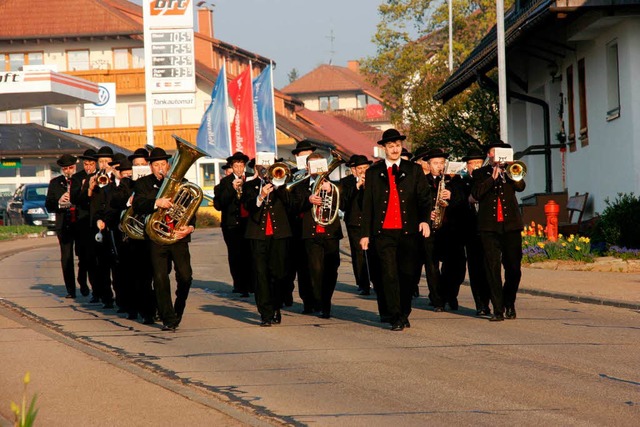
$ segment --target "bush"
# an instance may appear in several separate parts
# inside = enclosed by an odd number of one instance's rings
[[[206,228],[211,227],[219,227],[221,222],[221,213],[213,208],[207,207],[202,207],[197,210],[196,216],[196,225],[198,228],[202,227]]]
[[[42,234],[46,232],[48,228],[41,226],[22,225],[20,226],[4,226],[0,227],[0,240],[8,240],[13,239],[18,237],[22,237],[31,234]]]
[[[607,198],[605,202],[607,206],[600,217],[596,224],[592,234],[592,238],[595,242],[604,243],[607,247],[615,245],[616,246],[630,248],[640,248],[640,199],[635,197],[633,193],[625,194],[619,192],[617,198],[612,202]]]

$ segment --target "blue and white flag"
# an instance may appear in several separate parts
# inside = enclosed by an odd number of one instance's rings
[[[272,69],[271,64],[262,71],[260,75],[253,80],[254,116],[256,152],[272,152],[277,154],[276,139],[276,131]]]
[[[197,134],[197,146],[208,153],[211,157],[225,159],[231,155],[231,140],[230,127],[227,110],[228,98],[225,65],[223,64],[213,88],[211,103],[205,112]]]

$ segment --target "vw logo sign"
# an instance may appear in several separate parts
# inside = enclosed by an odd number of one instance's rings
[[[99,107],[106,105],[109,101],[110,97],[110,94],[108,90],[103,86],[99,86],[98,102],[94,104]]]

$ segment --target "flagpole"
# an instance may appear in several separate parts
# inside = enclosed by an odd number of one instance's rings
[[[251,109],[252,124],[254,131],[255,129],[256,120],[257,120],[254,114],[255,110],[254,105],[253,80],[253,73],[252,62],[253,61],[249,60],[249,68],[250,96],[252,108]],[[249,142],[253,145],[253,150],[257,158],[257,146],[255,136],[255,131],[254,132],[254,136],[253,141]]]
[[[275,88],[273,80],[273,63],[270,59],[270,65],[271,94],[271,98],[273,109],[272,107],[273,119],[273,133],[275,141],[274,140],[275,150],[275,157],[278,158],[277,132],[276,120],[275,107]]]
[[[496,4],[497,24],[497,31],[496,35],[497,39],[497,54],[498,72],[499,94],[499,114],[500,122],[499,126],[500,130],[500,137],[501,141],[508,144],[507,110],[506,88],[506,69],[505,46],[504,10],[504,0],[497,0]]]

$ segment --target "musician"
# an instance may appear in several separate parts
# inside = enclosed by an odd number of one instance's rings
[[[395,129],[391,128],[385,131],[378,143],[384,148],[385,160],[372,165],[365,174],[365,189],[363,201],[362,232],[361,248],[368,251],[370,238],[373,242],[379,259],[381,274],[381,280],[387,304],[387,312],[392,323],[391,331],[401,331],[410,325],[408,318],[411,311],[411,301],[415,286],[415,278],[420,265],[416,256],[419,252],[420,236],[428,237],[430,233],[428,222],[428,216],[431,209],[429,197],[429,191],[420,168],[413,163],[401,159],[402,141],[407,138]]]
[[[323,156],[317,153],[312,153],[307,158],[307,168],[312,174],[294,188],[292,192],[297,204],[296,212],[299,212],[302,219],[301,237],[304,244],[313,294],[311,303],[309,300],[312,296],[306,296],[304,302],[306,306],[319,307],[321,311],[320,318],[330,319],[331,313],[331,301],[337,282],[338,270],[340,263],[339,242],[343,237],[341,225],[337,219],[328,225],[320,224],[313,219],[312,209],[318,211],[323,204],[323,199],[319,193],[312,194],[312,188],[317,180],[322,178],[320,174],[312,172],[309,167],[309,162],[318,159],[323,159]],[[319,189],[324,192],[334,191],[329,181],[325,179]]]
[[[289,276],[287,289],[291,292],[285,292],[284,297],[284,301],[285,305],[293,301],[294,280],[297,274],[298,288],[299,296],[303,303],[302,314],[312,314],[321,310],[320,305],[316,306],[315,303],[304,242],[302,239],[302,218],[300,213],[292,213],[289,217],[293,235],[291,241],[290,262],[292,266]],[[301,140],[292,151],[297,163],[299,159],[306,159],[308,156],[316,151],[316,147],[308,140]]]
[[[74,243],[79,237],[76,230],[77,218],[77,210],[75,206],[71,204],[70,196],[71,178],[76,172],[76,166],[77,158],[68,154],[63,154],[56,162],[61,169],[61,175],[52,179],[49,183],[45,205],[48,212],[55,212],[56,216],[55,228],[60,247],[61,263],[65,285],[67,292],[65,298],[76,299],[75,273],[74,260]],[[86,276],[85,279],[85,285],[80,290],[82,295],[85,296],[89,294],[89,289],[86,284]]]
[[[284,185],[277,187],[263,178],[267,173],[258,173],[258,178],[244,182],[241,201],[250,214],[245,235],[250,244],[255,278],[255,295],[257,308],[261,317],[260,327],[269,327],[273,324],[280,324],[282,320],[281,309],[284,293],[290,290],[286,288],[288,278],[290,239],[292,234],[287,211],[292,208],[292,200]],[[264,167],[260,165],[254,165],[257,171]]]
[[[233,170],[230,164],[227,163],[223,165],[222,164],[221,168],[225,177],[231,175],[233,172]]]
[[[241,297],[249,297],[249,292],[253,291],[252,280],[252,273],[245,259],[250,252],[249,242],[244,238],[249,214],[241,202],[242,188],[246,179],[245,172],[245,166],[250,158],[241,152],[237,152],[226,159],[231,168],[232,173],[220,180],[219,184],[214,187],[214,207],[221,212],[221,227],[225,243],[227,247],[229,267],[233,281],[233,292],[241,294]]]
[[[96,172],[96,151],[92,149],[87,149],[78,157],[82,162],[83,170],[79,171],[71,176],[70,199],[71,203],[76,207],[75,242],[75,253],[78,258],[78,266],[77,281],[80,286],[81,294],[86,295],[82,291],[87,292],[89,289],[88,282],[93,292],[95,280],[95,269],[91,267],[94,259],[90,254],[90,239],[94,238],[90,235],[89,212],[88,201],[85,203],[80,203],[79,196],[84,181],[92,174]]]
[[[489,285],[494,313],[490,320],[499,321],[516,318],[515,301],[521,277],[521,263],[522,255],[521,232],[523,228],[523,223],[517,199],[516,193],[524,190],[526,185],[524,180],[515,181],[508,177],[504,170],[504,166],[495,160],[495,148],[512,148],[509,144],[501,142],[489,145],[487,149],[488,164],[474,171],[471,193],[474,199],[478,201],[478,230],[484,253],[484,257],[487,280]],[[504,287],[501,274],[501,263],[505,270]]]
[[[136,268],[133,269],[131,276],[133,281],[134,295],[134,305],[128,315],[128,319],[132,320],[137,319],[139,313],[143,319],[143,324],[150,325],[155,323],[156,307],[156,296],[152,286],[153,276],[153,270],[150,257],[149,241],[145,240],[129,239],[128,243],[132,254],[135,254],[136,260]],[[138,148],[127,158],[133,166],[148,166],[149,151],[144,148]],[[133,198],[133,191],[126,203],[127,208],[132,206]],[[135,182],[129,182],[133,189],[135,186]]]
[[[427,183],[431,189],[432,201],[435,210],[437,205],[441,203],[441,225],[437,228],[433,224],[437,215],[435,211],[431,213],[432,227],[432,234],[425,242],[425,264],[427,275],[427,281],[430,292],[429,297],[435,312],[443,312],[447,303],[452,311],[458,310],[459,306],[457,298],[460,286],[464,280],[466,269],[466,260],[464,251],[463,236],[460,232],[459,219],[460,215],[456,213],[464,203],[464,196],[460,187],[454,184],[459,180],[459,176],[449,176],[445,174],[446,160],[449,155],[441,148],[433,148],[422,158],[429,163],[430,172],[427,176]]]
[[[192,281],[192,270],[190,262],[189,242],[195,229],[195,214],[189,224],[173,232],[177,240],[174,244],[162,245],[149,239],[151,261],[153,270],[153,280],[156,296],[158,313],[163,323],[163,331],[175,331],[181,322]],[[170,157],[162,148],[156,147],[151,152],[148,158],[150,164],[151,174],[137,180],[134,187],[133,209],[135,214],[150,215],[158,208],[169,209],[173,204],[170,197],[155,198],[169,170],[169,161]],[[169,262],[172,262],[176,272],[176,299],[172,305],[172,300],[169,273]]]

